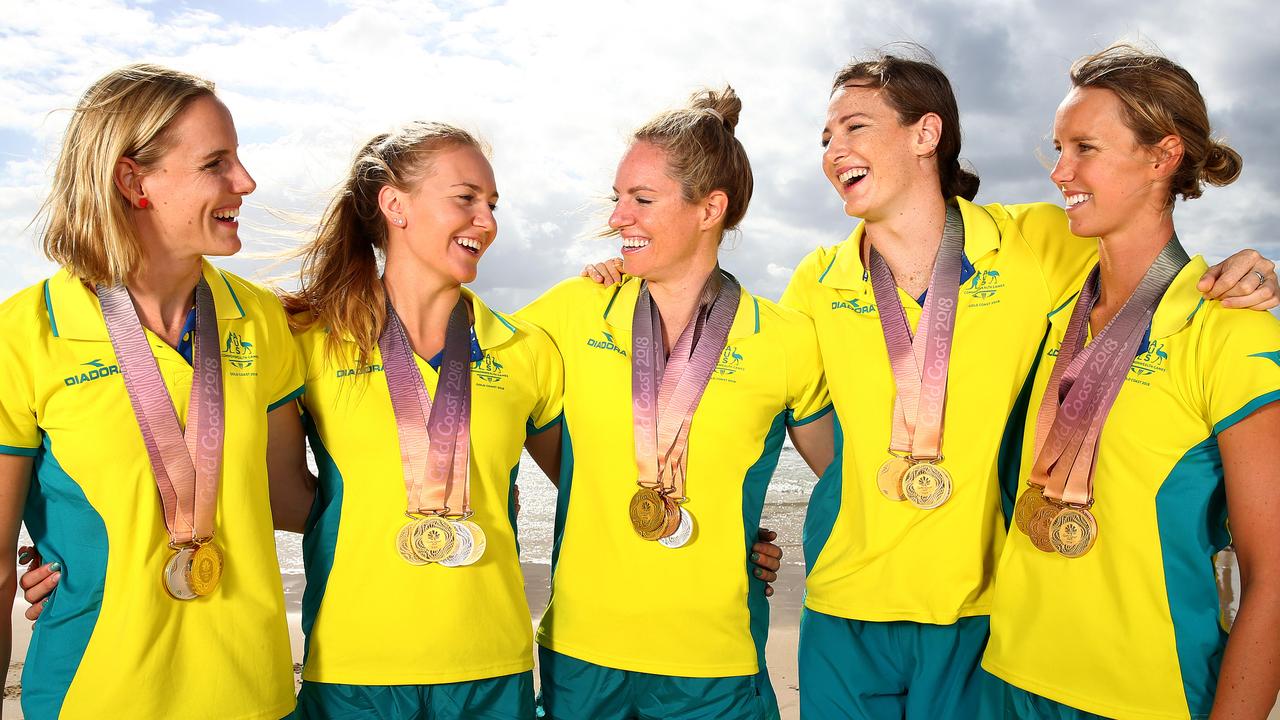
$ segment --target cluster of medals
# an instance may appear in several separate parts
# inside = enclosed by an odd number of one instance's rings
[[[884,497],[894,502],[907,501],[921,509],[930,510],[943,505],[953,494],[953,480],[942,464],[941,445],[950,352],[953,342],[964,242],[964,228],[959,209],[948,204],[943,236],[934,265],[917,333],[913,335],[900,300],[893,275],[881,255],[872,247],[869,254],[869,272],[896,387],[889,457],[877,471],[878,488]]]
[[[635,449],[639,487],[630,502],[629,516],[636,533],[645,540],[656,541],[669,548],[679,548],[692,541],[695,521],[685,505],[688,439],[693,416],[723,350],[739,304],[740,288],[735,278],[716,267],[702,289],[697,310],[680,335],[668,358],[664,352],[661,317],[645,283],[641,285],[633,317],[632,362],[632,388]]]
[[[388,297],[385,322],[378,341],[397,428],[407,500],[406,515],[412,519],[396,533],[396,550],[404,560],[413,565],[439,564],[448,567],[472,565],[482,557],[487,545],[484,530],[472,520],[469,489],[470,361],[470,322],[465,300],[460,297],[450,314],[434,403],[430,398],[404,328]]]
[[[179,424],[176,409],[168,392],[127,289],[122,285],[96,287],[99,301],[134,414],[143,437],[161,501],[171,554],[162,572],[162,585],[169,596],[182,601],[212,594],[219,585],[225,562],[224,554],[213,539],[224,436],[224,399],[215,306],[208,284],[202,277],[195,291],[196,321],[192,353],[193,375],[186,430]]]
[[[1037,549],[1071,558],[1083,556],[1094,546],[1100,528],[1091,510],[1099,438],[1107,416],[1121,389],[1160,299],[1189,258],[1174,235],[1150,267],[1137,288],[1115,316],[1086,347],[1085,343],[1089,317],[1099,293],[1099,269],[1094,267],[1078,297],[1037,416],[1034,465],[1026,488],[1015,505],[1014,522]]]

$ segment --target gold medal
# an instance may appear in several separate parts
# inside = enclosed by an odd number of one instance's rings
[[[452,523],[446,519],[438,516],[428,516],[418,521],[414,526],[410,534],[410,547],[420,560],[426,563],[439,562],[450,556],[457,544],[457,540]]]
[[[216,543],[210,541],[196,547],[192,555],[188,579],[188,585],[195,594],[202,596],[211,594],[217,587],[222,576],[225,558],[223,553]]]
[[[911,466],[902,478],[902,490],[907,500],[919,508],[928,510],[939,507],[949,499],[952,493],[952,481],[948,472],[940,466],[927,461],[920,461]]]
[[[1050,527],[1049,536],[1052,548],[1062,555],[1071,558],[1076,558],[1085,554],[1092,548],[1097,536],[1098,529],[1096,520],[1087,509],[1068,506],[1057,512]]]
[[[191,559],[195,552],[195,548],[189,546],[178,549],[166,563],[162,576],[162,583],[167,593],[176,600],[193,600],[198,596],[191,588],[189,582],[190,577]]]
[[[910,461],[904,457],[893,455],[880,466],[877,475],[878,487],[883,496],[892,501],[902,501],[907,499],[903,492],[903,477],[911,467]]]
[[[1038,508],[1045,503],[1042,493],[1043,488],[1029,484],[1019,497],[1015,506],[1014,517],[1014,524],[1025,534],[1029,534],[1030,520]]]
[[[647,540],[656,540],[662,536],[667,526],[667,499],[659,493],[656,489],[642,486],[636,491],[630,503],[630,519],[636,532],[643,538]]]
[[[1050,528],[1059,510],[1059,506],[1045,499],[1044,503],[1038,507],[1032,515],[1028,525],[1028,536],[1035,547],[1044,552],[1054,552],[1054,548],[1050,539]]]
[[[414,551],[412,545],[412,533],[419,520],[414,519],[404,525],[397,533],[396,545],[398,554],[408,563],[414,565],[422,565],[427,564],[426,561],[421,560]]]
[[[485,533],[481,527],[476,523],[470,520],[459,521],[459,525],[465,526],[469,529],[472,539],[472,549],[468,556],[462,564],[465,565],[471,565],[478,561],[483,555],[487,547],[487,538]]]

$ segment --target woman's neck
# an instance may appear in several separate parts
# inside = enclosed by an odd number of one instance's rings
[[[1095,333],[1100,331],[1116,314],[1137,288],[1146,273],[1175,232],[1171,213],[1163,212],[1157,215],[1135,219],[1123,228],[1099,239],[1099,265],[1100,279],[1099,294],[1090,316],[1090,325]]]
[[[388,261],[384,274],[384,283],[391,302],[405,329],[414,352],[425,360],[431,358],[443,350],[449,318],[461,294],[461,285],[433,277],[429,274],[404,269],[402,264]]]
[[[648,290],[659,310],[662,321],[665,349],[668,354],[697,311],[702,290],[711,274],[717,268],[717,257],[714,252],[695,259],[673,277],[647,281]]]
[[[934,187],[927,193],[919,193],[917,197],[904,199],[891,213],[864,222],[863,260],[865,268],[869,257],[869,248],[873,246],[883,258],[892,272],[897,285],[913,297],[918,297],[928,289],[934,263],[940,246],[946,218],[946,201]]]
[[[200,257],[186,258],[160,257],[150,255],[144,257],[139,269],[127,278],[126,285],[142,325],[156,334],[172,347],[177,347],[181,339],[182,330],[194,301],[195,287],[200,279],[202,268]]]

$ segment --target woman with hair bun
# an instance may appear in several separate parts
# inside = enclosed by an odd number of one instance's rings
[[[811,321],[800,314],[750,294],[719,265],[718,251],[724,232],[739,225],[750,201],[753,181],[748,157],[734,134],[742,104],[731,88],[698,93],[687,107],[660,114],[635,132],[617,170],[609,229],[620,238],[626,281],[607,287],[580,277],[561,283],[519,313],[546,330],[563,356],[566,381],[551,601],[538,632],[542,679],[541,708],[547,718],[771,718],[779,714],[763,659],[769,616],[761,568],[752,568],[754,544],[766,490],[788,427],[801,454],[819,472],[832,458],[829,406]]]
[[[1060,155],[1050,177],[1062,192],[1071,229],[1077,236],[1098,237],[1098,260],[1072,298],[1053,314],[1034,380],[1021,455],[1022,492],[1017,501],[1018,530],[1012,531],[1000,557],[985,667],[1005,682],[1000,700],[1006,717],[1266,718],[1280,690],[1280,550],[1274,540],[1280,520],[1280,474],[1274,461],[1280,426],[1280,323],[1269,314],[1230,310],[1202,298],[1195,284],[1207,267],[1202,257],[1189,258],[1178,241],[1173,220],[1174,202],[1199,197],[1204,184],[1226,186],[1240,174],[1241,158],[1212,134],[1204,101],[1191,74],[1168,59],[1123,44],[1077,60],[1071,71],[1072,88],[1056,112],[1053,141]],[[1240,608],[1228,637],[1221,619],[1212,557],[1232,542],[1240,565]]]
[[[99,79],[79,100],[66,131],[44,212],[43,243],[46,256],[62,266],[56,274],[0,304],[0,558],[0,589],[6,614],[15,589],[14,546],[23,520],[53,575],[38,592],[60,585],[41,609],[23,669],[22,706],[26,718],[84,717],[281,718],[294,707],[290,654],[267,482],[269,446],[273,478],[281,429],[298,423],[291,401],[301,391],[302,377],[285,315],[273,294],[211,265],[204,256],[229,256],[240,250],[237,215],[256,184],[238,158],[236,126],[210,81],[164,67],[142,64],[120,68]],[[4,624],[4,657],[10,650],[10,627]]]

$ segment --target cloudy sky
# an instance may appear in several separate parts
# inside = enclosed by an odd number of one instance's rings
[[[476,287],[494,306],[513,310],[589,259],[613,255],[613,241],[593,239],[628,131],[661,109],[679,104],[697,86],[732,83],[745,101],[739,132],[756,168],[756,194],[740,236],[730,241],[722,263],[757,293],[777,298],[793,266],[813,246],[841,241],[853,225],[819,170],[819,140],[831,75],[850,57],[898,40],[929,46],[952,79],[961,105],[966,158],[983,177],[979,201],[1056,200],[1036,151],[1045,149],[1053,111],[1067,87],[1066,71],[1072,59],[1119,39],[1144,38],[1187,67],[1201,82],[1216,129],[1246,157],[1242,180],[1177,210],[1180,235],[1191,250],[1219,260],[1231,248],[1253,246],[1280,258],[1280,152],[1266,134],[1280,116],[1280,15],[1257,2],[1221,1],[1212,8],[1186,0],[1140,3],[979,0],[975,2],[788,2],[622,2],[329,0],[323,3],[250,0],[127,3],[102,0],[39,3],[0,0],[0,288],[1,298],[51,273],[29,224],[47,189],[54,154],[75,100],[99,75],[122,63],[153,60],[214,79],[239,128],[242,158],[260,185],[242,219],[245,252],[224,265],[261,280],[268,255],[284,243],[271,210],[316,215],[362,140],[399,122],[417,118],[453,122],[477,131],[492,143],[500,193],[499,238],[484,261]]]

